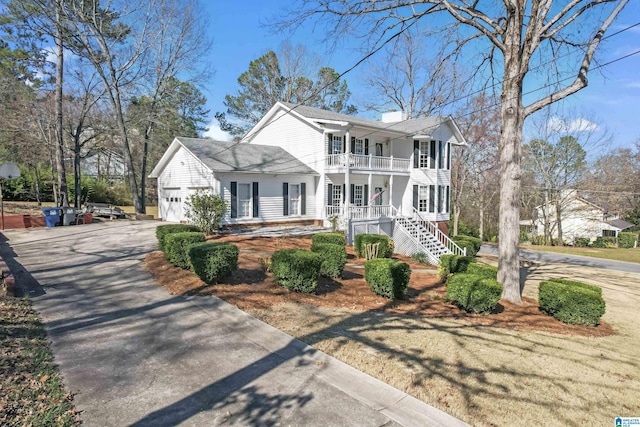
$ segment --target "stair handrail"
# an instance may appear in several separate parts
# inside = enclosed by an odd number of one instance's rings
[[[414,217],[417,217],[422,225],[431,233],[452,253],[456,255],[461,255],[466,256],[466,248],[462,248],[458,245],[439,229],[437,223],[424,219],[418,210],[413,206],[413,211]]]
[[[403,222],[406,221],[411,221],[411,219],[409,218],[398,216],[397,223],[404,231],[406,233],[422,248],[425,254],[429,258],[433,265],[438,265],[439,261],[438,257],[431,253],[431,251],[426,248],[422,242],[420,238],[420,234],[423,234],[423,231],[419,229],[415,231],[419,234],[415,237],[412,234],[407,228]]]

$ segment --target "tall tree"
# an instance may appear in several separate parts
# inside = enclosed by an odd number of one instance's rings
[[[351,114],[357,112],[355,106],[347,104],[351,94],[348,89],[346,81],[339,79],[339,75],[333,68],[327,67],[320,68],[315,79],[303,74],[304,67],[297,66],[302,60],[291,56],[304,54],[304,50],[289,50],[284,73],[277,55],[273,50],[250,62],[248,70],[241,74],[238,79],[239,90],[237,95],[226,95],[224,104],[227,108],[226,113],[219,112],[215,114],[220,124],[221,129],[237,136],[243,135],[253,127],[260,119],[276,102],[281,101],[296,103]]]
[[[398,109],[404,112],[409,119],[423,117],[440,113],[445,106],[452,103],[464,90],[467,80],[457,64],[449,58],[444,46],[436,51],[432,51],[432,46],[424,43],[420,32],[414,28],[409,28],[384,49],[384,55],[374,60],[367,70],[364,79],[370,90],[364,103],[367,109],[382,112]]]
[[[289,28],[295,27],[308,20],[315,19],[327,27],[329,37],[342,38],[350,31],[368,35],[376,46],[395,33],[402,32],[416,21],[424,20],[434,27],[449,27],[453,21],[459,28],[456,46],[474,43],[474,53],[485,53],[481,61],[490,65],[492,73],[499,79],[502,123],[500,143],[500,215],[498,280],[503,284],[503,298],[521,304],[521,291],[519,277],[519,226],[521,195],[521,143],[525,118],[539,110],[584,88],[588,84],[587,76],[595,54],[604,36],[629,0],[578,0],[564,1],[542,0],[504,0],[500,3],[459,0],[421,0],[364,2],[349,0],[324,1],[320,0],[303,0],[301,6],[296,8],[282,26]],[[524,84],[527,77],[531,78],[539,68],[546,72],[555,65],[559,71],[575,70],[575,79],[564,86],[563,81],[548,85],[546,90],[526,106],[524,99]]]

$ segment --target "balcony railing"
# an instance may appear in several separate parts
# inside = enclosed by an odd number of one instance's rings
[[[347,209],[343,206],[325,206],[327,218],[335,215],[342,218],[353,219],[364,219],[386,217],[393,217],[397,215],[397,211],[393,206],[387,205],[371,205],[367,206],[351,206]]]
[[[395,171],[410,172],[410,159],[406,159],[390,157],[384,157],[369,155],[364,155],[349,153],[338,154],[328,155],[326,158],[326,167],[347,167],[359,169],[390,171]]]

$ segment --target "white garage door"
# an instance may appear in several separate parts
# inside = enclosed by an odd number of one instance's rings
[[[164,188],[162,192],[162,196],[160,204],[160,216],[163,220],[173,222],[180,222],[182,211],[182,203],[181,190],[178,188]]]

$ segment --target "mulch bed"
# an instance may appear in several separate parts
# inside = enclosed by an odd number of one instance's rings
[[[242,309],[267,309],[282,303],[293,302],[318,306],[346,308],[361,311],[382,311],[391,313],[432,318],[455,319],[479,325],[595,337],[608,336],[615,333],[612,327],[603,321],[598,327],[591,327],[565,324],[540,312],[537,300],[524,297],[522,306],[501,301],[495,312],[486,316],[467,313],[444,300],[446,289],[435,274],[435,268],[414,262],[409,258],[398,254],[393,257],[411,265],[412,273],[406,299],[391,301],[373,294],[364,279],[364,260],[356,258],[352,247],[348,247],[348,260],[342,278],[336,279],[319,278],[316,295],[292,292],[277,284],[271,275],[264,272],[261,260],[276,250],[288,248],[310,249],[312,239],[305,237],[289,237],[277,238],[234,236],[214,236],[209,240],[234,242],[240,249],[239,269],[221,283],[208,286],[188,270],[183,270],[168,263],[161,252],[153,252],[146,257],[145,265],[157,282],[168,289],[171,294],[188,295],[214,295]],[[431,272],[419,272],[430,268]]]

